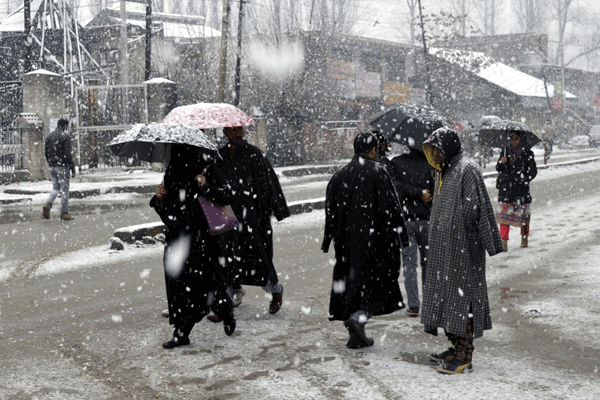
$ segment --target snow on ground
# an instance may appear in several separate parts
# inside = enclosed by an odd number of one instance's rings
[[[214,327],[206,324],[198,328],[191,348],[157,355],[156,331],[135,332],[135,346],[125,346],[123,350],[132,353],[127,364],[143,366],[150,382],[157,388],[172,385],[173,394],[189,390],[190,382],[212,383],[208,390],[242,392],[250,399],[438,399],[504,399],[512,397],[518,399],[600,399],[600,379],[589,379],[590,375],[600,378],[600,361],[585,375],[548,363],[541,363],[544,354],[528,354],[517,349],[507,352],[497,352],[493,348],[508,344],[517,331],[516,327],[494,319],[494,328],[484,333],[485,347],[477,339],[474,358],[475,372],[467,375],[447,376],[434,372],[431,367],[417,360],[425,352],[441,349],[446,343],[443,337],[435,339],[424,333],[418,319],[409,319],[399,313],[373,319],[366,328],[376,338],[376,345],[363,351],[348,350],[343,346],[346,334],[340,324],[327,322],[322,310],[309,310],[306,299],[288,296],[278,318],[266,318],[260,315],[248,316],[250,305],[237,311],[244,336],[223,339],[222,334],[199,334]],[[509,252],[488,258],[488,285],[498,285],[525,274],[534,274],[544,271],[544,286],[551,289],[533,294],[516,305],[507,302],[502,310],[508,313],[513,307],[527,319],[522,320],[539,327],[541,335],[545,329],[560,330],[562,340],[569,340],[582,347],[600,348],[600,274],[596,271],[600,260],[599,229],[600,202],[574,200],[557,205],[537,198],[533,203],[532,228],[529,249],[520,249],[512,239]],[[162,257],[162,245],[139,247],[127,245],[125,251],[117,252],[102,246],[81,250],[45,260],[37,271],[39,276],[147,258],[158,259]],[[323,209],[293,216],[279,223],[273,222],[275,240],[294,229],[322,230],[324,216]],[[600,174],[600,162],[580,165],[541,170],[534,183],[583,173]],[[318,231],[307,239],[315,242],[310,251],[317,251],[322,232]],[[323,280],[330,280],[331,266],[310,266],[323,271]],[[103,343],[88,343],[90,352],[102,352]],[[270,368],[269,357],[278,365],[290,359],[289,365],[275,369]],[[493,188],[496,179],[488,178],[485,185]],[[0,273],[5,274],[9,265],[0,265]],[[511,238],[518,238],[518,233],[512,227]],[[154,355],[144,361],[146,352]],[[185,370],[184,378],[177,373]]]

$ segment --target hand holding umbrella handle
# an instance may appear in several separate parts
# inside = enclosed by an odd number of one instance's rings
[[[157,205],[162,205],[163,199],[166,194],[166,190],[163,183],[161,183],[161,184],[157,186],[155,194],[156,194],[157,200]]]
[[[196,176],[195,179],[197,182],[199,187],[203,187],[206,183],[206,178],[204,175],[208,167],[208,166],[204,168],[201,173]]]

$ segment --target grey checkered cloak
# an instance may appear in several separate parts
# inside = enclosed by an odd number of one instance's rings
[[[447,146],[442,146],[452,157],[450,163],[444,165],[442,178],[437,180],[434,200],[430,220],[428,264],[423,291],[423,299],[421,317],[426,332],[437,335],[437,328],[443,328],[446,332],[461,337],[466,337],[468,319],[473,317],[474,331],[474,338],[482,337],[484,331],[492,328],[486,281],[486,269],[485,250],[492,256],[502,251],[502,243],[490,200],[480,170],[474,161],[463,156],[460,152],[460,141],[457,149],[451,149]],[[458,141],[458,137],[451,134],[436,139]]]

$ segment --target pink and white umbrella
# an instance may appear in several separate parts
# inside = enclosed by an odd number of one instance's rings
[[[198,103],[174,108],[163,120],[162,123],[169,124],[180,124],[201,129],[220,128],[226,127],[245,126],[257,124],[249,116],[238,108],[232,105],[224,103]]]

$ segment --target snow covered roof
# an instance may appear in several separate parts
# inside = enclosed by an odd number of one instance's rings
[[[23,6],[22,6],[9,15],[0,22],[0,32],[24,32],[24,17]],[[33,21],[33,18],[37,13],[39,9],[43,2],[43,0],[33,0],[30,4],[30,9],[31,21]]]
[[[194,39],[212,37],[220,37],[222,32],[204,25],[204,17],[184,15],[160,13],[152,12],[152,21],[153,25],[162,25],[164,37],[172,39]],[[137,3],[126,2],[127,22],[129,24],[141,27],[145,29],[146,25],[146,5]],[[107,7],[107,9],[110,13],[111,18],[119,23],[123,20],[120,17],[120,4],[114,4]]]
[[[430,48],[429,52],[437,57],[458,65],[472,72],[481,78],[519,96],[528,97],[535,97],[546,98],[546,88],[543,80],[534,77],[495,60],[485,55],[484,53],[461,50]],[[547,83],[548,97],[554,97],[554,86]],[[569,92],[565,92],[565,97],[574,99],[577,97]],[[475,69],[474,65],[481,65]]]

